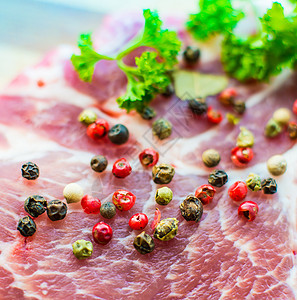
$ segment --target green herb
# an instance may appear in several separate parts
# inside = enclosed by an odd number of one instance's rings
[[[81,51],[81,55],[72,55],[71,60],[75,69],[78,73],[80,78],[84,81],[91,81],[94,72],[95,64],[102,59],[107,60],[115,60],[122,71],[126,74],[128,81],[126,93],[116,100],[120,107],[124,108],[128,111],[135,110],[141,113],[151,100],[159,93],[163,92],[170,83],[170,78],[168,73],[174,66],[177,62],[177,56],[181,46],[181,42],[179,41],[175,32],[160,28],[162,23],[157,14],[147,9],[142,12],[145,19],[144,28],[142,34],[136,37],[126,48],[121,51],[114,57],[110,57],[97,53],[93,48],[90,34],[82,34],[79,40],[78,45]],[[143,46],[149,47],[153,50],[143,52],[141,56],[135,58],[136,67],[128,66],[123,62],[123,58],[137,48]]]

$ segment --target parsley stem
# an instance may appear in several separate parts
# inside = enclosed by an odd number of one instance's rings
[[[118,66],[121,70],[125,72],[128,77],[128,74],[133,74],[137,76],[138,74],[137,68],[135,67],[129,66],[124,63],[122,59],[121,59],[117,61]]]
[[[143,42],[142,44],[142,37],[141,39],[138,35],[130,44],[130,46],[124,50],[119,53],[116,57],[116,60],[120,60],[131,52],[135,49],[141,46],[142,46]]]

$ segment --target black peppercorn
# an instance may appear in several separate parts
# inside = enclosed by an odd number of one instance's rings
[[[166,164],[161,164],[157,166],[154,166],[152,170],[153,181],[157,184],[166,184],[170,183],[173,178],[175,172],[174,168],[170,165]]]
[[[223,170],[214,170],[209,174],[208,183],[216,187],[221,187],[228,181],[228,177],[227,173]]]
[[[193,221],[197,222],[201,219],[203,212],[203,205],[201,201],[199,199],[192,195],[189,195],[180,205],[180,210],[182,215],[186,221]]]
[[[150,107],[146,106],[146,108],[145,106],[141,113],[141,117],[146,120],[150,120],[154,118],[156,115],[156,113],[154,109]]]
[[[152,131],[155,136],[156,136],[161,140],[168,138],[171,135],[172,131],[172,125],[168,120],[161,118],[153,123],[152,127]]]
[[[178,220],[175,218],[168,218],[160,221],[157,225],[154,232],[154,237],[162,241],[168,241],[172,239],[177,235],[178,227]]]
[[[30,216],[26,216],[22,218],[19,221],[17,226],[17,230],[19,230],[22,235],[26,237],[31,236],[36,232],[36,225],[32,218]]]
[[[92,157],[90,164],[92,169],[96,172],[103,172],[106,168],[108,164],[108,162],[105,156],[99,155]]]
[[[115,205],[111,202],[106,202],[103,204],[102,205],[100,209],[100,213],[104,218],[109,219],[113,218],[116,214],[116,209]]]
[[[245,102],[238,100],[236,101],[234,101],[233,104],[233,109],[236,113],[241,114],[243,114],[245,112],[246,108]]]
[[[191,109],[194,114],[198,115],[202,115],[206,113],[208,108],[207,104],[204,98],[198,98],[196,99],[187,100],[189,108]]]
[[[183,58],[186,64],[190,65],[194,65],[199,61],[201,53],[199,49],[195,47],[191,46],[187,46],[183,53]]]
[[[265,195],[266,194],[275,194],[277,191],[277,184],[275,180],[276,179],[270,178],[266,178],[268,179],[264,179],[261,183],[262,189]]]
[[[55,221],[61,220],[64,219],[67,213],[67,205],[63,202],[59,200],[52,200],[48,202],[47,209],[47,214],[50,220]]]
[[[154,239],[153,241],[152,237],[144,232],[142,232],[142,233],[135,237],[133,244],[135,248],[139,253],[144,255],[145,254],[150,253],[154,250],[155,246]]]
[[[42,214],[46,211],[47,206],[47,202],[46,199],[41,196],[37,195],[34,195],[29,197],[25,200],[24,207],[25,211],[35,218]]]
[[[109,130],[108,137],[112,143],[119,145],[121,145],[127,142],[129,138],[129,132],[126,126],[125,126],[121,124],[116,124]]]
[[[39,169],[37,165],[35,163],[31,162],[26,162],[28,163],[23,164],[21,169],[22,173],[22,175],[25,179],[30,180],[34,180],[38,178],[39,176]]]
[[[174,88],[172,84],[169,84],[166,88],[165,90],[161,95],[165,97],[171,97],[174,93]]]

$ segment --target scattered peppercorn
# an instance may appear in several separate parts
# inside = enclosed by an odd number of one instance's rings
[[[28,163],[23,164],[21,169],[22,173],[22,177],[23,177],[28,180],[34,180],[38,178],[39,176],[39,169],[37,165],[35,163],[31,162],[26,162]]]
[[[290,120],[291,116],[291,113],[289,109],[285,108],[281,108],[279,109],[278,109],[274,112],[273,117],[272,117],[274,121],[278,123],[278,124],[282,126],[287,125]]]
[[[81,200],[81,205],[85,213],[90,214],[98,214],[100,211],[101,205],[101,201],[97,198],[93,197],[89,195],[85,195]]]
[[[205,166],[210,167],[208,168],[214,167],[218,165],[221,159],[220,155],[218,151],[214,149],[208,149],[202,153],[202,160],[205,165]]]
[[[297,123],[292,121],[290,122],[289,122],[287,130],[290,138],[293,139],[297,139]]]
[[[249,148],[253,147],[254,143],[254,137],[253,133],[244,127],[240,127],[240,132],[237,138],[237,142],[236,145],[237,147],[246,148],[250,147]]]
[[[121,145],[127,142],[129,138],[129,132],[127,127],[122,124],[115,124],[110,130],[108,134],[108,137],[111,142],[117,145]]]
[[[34,195],[29,197],[25,200],[24,207],[25,211],[33,217],[35,218],[42,214],[46,211],[47,206],[47,202],[46,199],[41,196],[37,195]]]
[[[297,98],[294,102],[293,107],[293,113],[297,115]]]
[[[101,216],[107,219],[112,219],[116,214],[116,206],[111,202],[107,202],[103,203],[100,209],[100,212]]]
[[[120,189],[113,194],[112,199],[113,203],[116,207],[118,209],[122,211],[127,211],[131,209],[134,205],[136,200],[136,196],[132,193],[126,190]]]
[[[166,164],[161,164],[157,166],[156,166],[153,167],[152,171],[153,181],[157,184],[167,184],[171,182],[174,176],[175,172],[174,168],[170,165]]]
[[[247,187],[252,191],[260,191],[262,189],[261,180],[260,176],[256,174],[252,173],[250,173],[247,178],[246,181]]]
[[[207,111],[207,117],[208,121],[212,122],[210,123],[218,124],[222,121],[223,117],[221,113],[222,112],[217,111],[212,109],[212,107],[209,107]]]
[[[180,205],[180,210],[182,215],[186,221],[194,221],[196,222],[200,221],[201,218],[203,214],[203,205],[201,201],[196,197],[192,195],[189,195]]]
[[[172,124],[167,120],[163,118],[157,120],[153,123],[152,128],[153,135],[157,136],[160,140],[166,139],[167,138],[171,135],[172,131]]]
[[[47,214],[50,220],[54,221],[58,221],[63,219],[66,217],[67,211],[67,205],[63,202],[59,200],[52,200],[48,202],[47,207]]]
[[[151,107],[146,106],[146,108],[145,106],[141,113],[141,117],[146,120],[150,120],[154,118],[156,115],[156,114],[155,110]]]
[[[148,148],[144,150],[139,154],[139,159],[142,165],[146,167],[151,167],[157,164],[157,163],[159,159],[159,153],[155,150],[152,148]]]
[[[176,236],[178,229],[178,220],[175,218],[168,218],[160,221],[157,225],[154,232],[154,237],[162,241],[168,241],[172,239]]]
[[[111,226],[106,223],[102,221],[96,224],[95,224],[92,230],[92,232],[93,238],[96,243],[106,245],[112,238],[113,232]]]
[[[267,162],[267,166],[268,170],[272,175],[277,176],[281,175],[285,173],[287,168],[287,163],[285,159],[282,155],[273,155]]]
[[[224,105],[228,106],[233,104],[235,97],[237,97],[238,94],[236,89],[234,88],[227,88],[218,95],[218,101]]]
[[[281,133],[282,129],[281,127],[275,120],[271,119],[270,119],[267,124],[265,128],[265,136],[270,137],[275,137]]]
[[[97,120],[97,115],[93,110],[89,109],[84,109],[80,114],[78,118],[78,121],[82,123],[87,126],[93,123]]]
[[[77,259],[85,259],[91,256],[93,252],[93,246],[91,242],[89,241],[82,240],[78,240],[72,244],[73,252],[73,253]]]
[[[246,106],[245,102],[240,100],[237,100],[233,102],[232,107],[235,112],[241,115],[245,112],[246,108]]]
[[[221,187],[228,181],[228,177],[227,173],[223,170],[214,170],[209,174],[208,181],[210,185],[217,187]]]
[[[235,115],[230,113],[226,113],[226,115],[225,115],[228,122],[233,125],[237,125],[240,121],[240,118],[236,116]]]
[[[206,101],[204,98],[195,98],[197,99],[192,99],[187,101],[188,103],[188,105],[192,112],[197,115],[202,115],[206,113],[208,108]]]
[[[142,233],[135,237],[133,244],[135,248],[139,253],[144,255],[153,251],[155,247],[155,244],[153,238],[144,232],[142,232]]]
[[[173,197],[173,194],[171,189],[167,187],[162,187],[157,190],[155,196],[155,201],[160,205],[166,205],[170,203]]]
[[[216,192],[215,188],[212,186],[208,184],[205,184],[201,186],[195,191],[195,197],[199,199],[202,203],[203,204],[205,205],[210,203],[210,201],[212,201]]]
[[[122,159],[118,159],[114,164],[112,170],[113,175],[118,178],[124,178],[128,176],[132,172],[132,168],[128,161],[124,158],[120,158]]]
[[[192,46],[187,46],[183,53],[183,57],[184,61],[187,65],[192,66],[198,63],[201,54],[200,50],[196,47]]]
[[[251,201],[244,201],[238,208],[238,215],[240,216],[244,215],[243,216],[248,219],[249,222],[254,220],[255,219],[257,215],[259,210],[258,206],[255,202]]]
[[[252,160],[253,156],[253,150],[250,148],[244,148],[236,147],[232,149],[231,154],[231,159],[234,164],[239,167],[243,167],[245,166]]]
[[[135,214],[130,218],[129,223],[130,228],[134,230],[141,230],[145,228],[147,226],[148,222],[148,217],[143,213],[139,213]]]
[[[175,93],[174,88],[172,84],[169,84],[166,88],[161,94],[162,96],[167,97],[171,97],[174,93],[174,91]]]
[[[108,164],[108,162],[105,156],[101,155],[97,155],[92,158],[90,163],[91,167],[95,172],[99,172],[99,173],[103,172],[106,168]]]
[[[246,183],[242,181],[238,181],[233,184],[232,184],[228,190],[229,197],[234,201],[239,202],[243,200],[246,197],[248,190]]]
[[[275,194],[277,191],[277,184],[275,180],[276,179],[270,178],[266,178],[268,179],[264,179],[261,184],[262,185],[262,189],[265,195],[266,194]]]
[[[75,183],[71,183],[67,185],[66,185],[63,191],[63,195],[67,202],[68,203],[75,203],[80,202],[84,195],[84,192],[81,186]]]
[[[22,218],[21,218],[18,223],[17,228],[22,235],[26,237],[31,236],[36,232],[36,225],[32,218],[30,216],[26,216]]]
[[[107,121],[103,119],[97,119],[95,122],[87,126],[87,135],[92,139],[96,141],[100,140],[101,139],[106,135],[109,129],[109,125]]]

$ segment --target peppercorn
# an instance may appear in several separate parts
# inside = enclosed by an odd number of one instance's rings
[[[218,124],[223,120],[223,116],[221,112],[216,110],[212,109],[212,107],[209,107],[207,110],[207,117],[208,121],[212,122],[210,123]]]
[[[159,159],[159,153],[155,150],[151,148],[148,148],[144,150],[139,154],[139,159],[142,165],[146,167],[151,167],[157,164],[157,163]]]
[[[120,158],[122,159],[118,159],[113,165],[112,172],[115,177],[120,178],[124,178],[128,176],[132,172],[132,168],[128,161],[124,158]]]
[[[154,232],[154,237],[162,241],[168,241],[172,239],[176,236],[178,229],[178,220],[175,218],[168,218],[160,221],[157,225]]]
[[[250,148],[244,148],[236,147],[231,150],[231,159],[234,164],[239,167],[243,167],[247,165],[252,159],[254,154],[253,155],[253,150]]]
[[[80,114],[78,118],[78,121],[82,123],[87,126],[93,123],[97,120],[97,115],[94,111],[89,109],[84,109]]]
[[[75,241],[72,246],[73,250],[73,253],[76,257],[78,259],[85,259],[91,256],[93,252],[93,246],[91,242],[90,241],[80,240]]]
[[[95,224],[92,230],[92,234],[93,238],[96,243],[105,245],[110,242],[111,238],[112,240],[113,232],[111,226],[106,223],[101,221],[100,223]]]
[[[240,121],[240,118],[236,116],[235,115],[230,113],[226,113],[226,115],[225,115],[228,122],[233,125],[237,125]]]
[[[297,114],[297,99],[296,99],[293,104],[293,112],[296,116]]]
[[[248,190],[246,183],[242,181],[236,181],[235,183],[230,186],[228,190],[228,194],[232,200],[239,202],[243,200],[246,197]]]
[[[144,232],[142,232],[142,233],[135,237],[133,244],[135,248],[139,253],[144,255],[153,251],[155,247],[155,244],[153,238]]]
[[[206,113],[208,108],[207,104],[205,100],[206,99],[200,98],[195,98],[197,99],[192,99],[187,101],[188,103],[188,105],[192,112],[197,115],[202,115]]]
[[[30,216],[26,216],[22,218],[21,218],[18,223],[17,228],[22,235],[26,237],[31,236],[36,232],[36,225],[32,218]]]
[[[23,164],[21,169],[22,173],[22,177],[23,177],[28,180],[34,180],[38,178],[39,176],[39,169],[37,165],[35,163],[31,162],[26,162],[28,163]]]
[[[276,179],[270,178],[266,178],[268,179],[264,179],[261,184],[262,185],[262,189],[265,195],[266,194],[275,194],[277,191],[277,184],[275,180]]]
[[[202,203],[204,205],[209,204],[210,201],[212,201],[216,192],[215,188],[212,186],[208,184],[205,184],[201,186],[195,191],[195,197],[199,199]]]
[[[297,123],[292,121],[293,122],[289,122],[287,130],[290,138],[293,139],[297,139]]]
[[[127,211],[131,209],[134,205],[136,200],[136,196],[131,192],[130,192],[126,190],[120,189],[115,192],[114,193],[112,197],[113,204],[117,207],[116,208],[122,211]]]
[[[111,142],[117,145],[121,145],[127,142],[129,138],[129,132],[127,128],[127,127],[122,124],[115,124],[110,130],[108,134],[108,137]]]
[[[175,91],[174,92],[174,88],[172,84],[169,84],[161,94],[162,96],[167,97],[171,97],[173,95]]]
[[[146,108],[145,106],[141,113],[141,117],[146,120],[150,120],[154,118],[156,115],[156,114],[155,110],[151,107],[146,106]]]
[[[84,192],[80,185],[79,185],[75,183],[71,183],[67,185],[66,185],[63,191],[63,195],[67,202],[68,203],[75,203],[80,202],[84,195]]]
[[[272,175],[277,176],[284,174],[287,168],[287,163],[285,159],[282,155],[273,155],[267,162],[267,166],[268,170]]]
[[[205,165],[205,166],[210,167],[214,167],[218,165],[221,159],[219,152],[214,149],[209,149],[205,151],[204,151],[202,155],[202,160]]]
[[[171,135],[172,131],[172,124],[167,120],[162,118],[157,120],[153,123],[152,128],[153,135],[157,136],[160,140],[166,139],[167,138]]]
[[[112,219],[116,214],[116,206],[111,202],[106,202],[101,206],[100,211],[101,216],[107,219]]]
[[[242,114],[244,113],[246,109],[246,105],[244,101],[238,100],[236,101],[234,101],[232,105],[233,110],[237,113],[241,115]]]
[[[223,104],[224,105],[228,106],[233,104],[235,97],[237,97],[238,94],[236,89],[231,87],[232,88],[228,88],[221,92],[218,97],[219,102]]]
[[[213,186],[217,187],[221,187],[228,181],[228,177],[227,173],[223,170],[213,170],[209,175],[208,179],[208,183],[212,185]]]
[[[170,203],[173,197],[173,194],[171,189],[167,187],[162,187],[157,190],[155,196],[155,201],[160,205],[166,205]]]
[[[185,63],[191,66],[195,65],[199,60],[200,58],[201,53],[199,49],[197,47],[191,46],[187,46],[183,53],[183,58]]]
[[[157,184],[166,184],[170,183],[174,176],[175,172],[174,168],[170,165],[166,164],[161,164],[157,166],[154,166],[152,170],[153,181]]]
[[[99,155],[97,155],[92,158],[90,163],[91,167],[95,172],[99,172],[99,173],[103,172],[106,168],[108,164],[108,162],[105,156]]]
[[[236,142],[237,147],[245,148],[249,147],[253,147],[254,143],[254,137],[253,133],[244,127],[240,127],[240,132],[237,138],[237,144]]]
[[[99,198],[93,197],[89,195],[85,195],[82,199],[81,201],[81,205],[85,213],[90,214],[98,214],[100,211],[101,206],[101,202]]]
[[[130,228],[134,230],[141,230],[145,228],[147,226],[148,222],[148,217],[143,213],[139,213],[135,214],[130,218],[129,223]]]
[[[260,176],[256,174],[252,173],[250,173],[247,178],[246,181],[247,187],[252,191],[260,191],[262,189],[261,180]]]
[[[58,221],[63,219],[66,217],[67,211],[67,205],[63,202],[59,200],[52,200],[48,202],[47,207],[47,214],[50,220],[54,221]]]
[[[182,215],[186,221],[193,221],[198,222],[201,218],[203,214],[203,205],[201,201],[196,197],[192,195],[189,195],[180,205],[180,210]]]
[[[272,117],[274,121],[278,123],[279,125],[283,126],[288,124],[290,120],[291,116],[291,113],[289,109],[285,108],[281,108],[279,109],[278,109],[274,112],[273,117]]]
[[[281,126],[275,121],[276,120],[270,119],[266,125],[265,130],[265,136],[270,137],[275,137],[279,134],[280,134],[282,130]]]
[[[46,211],[47,206],[47,202],[46,199],[41,196],[37,195],[34,195],[29,197],[25,200],[24,207],[25,211],[35,218],[42,214]]]
[[[109,129],[109,125],[107,121],[103,119],[97,119],[95,122],[87,126],[87,135],[92,139],[96,141],[100,140],[101,139],[106,135]]]
[[[258,213],[259,209],[258,205],[255,202],[251,201],[244,201],[238,208],[238,215],[240,216],[244,215],[243,216],[248,219],[249,222],[254,220],[256,217]]]

